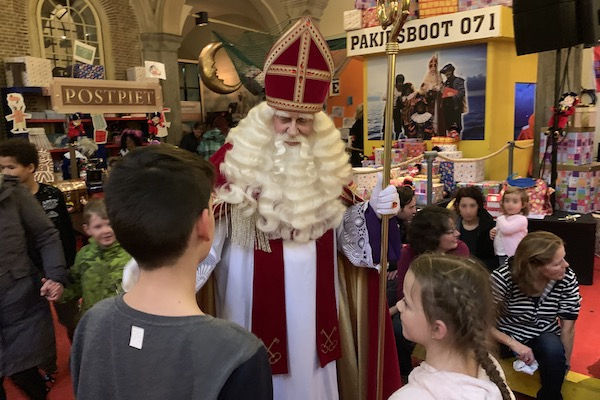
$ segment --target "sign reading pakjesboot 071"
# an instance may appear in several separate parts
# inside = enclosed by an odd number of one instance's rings
[[[495,38],[514,38],[511,9],[503,6],[494,6],[485,8],[421,19],[417,19],[407,22],[400,32],[397,40],[401,50],[458,43],[482,41]],[[370,55],[384,53],[391,29],[384,30],[379,26],[347,32],[347,56]]]
[[[163,105],[162,89],[159,83],[139,81],[95,80],[65,78],[54,78],[50,87],[51,100],[53,111],[67,113],[79,112],[92,114],[115,113],[147,113],[162,109]]]

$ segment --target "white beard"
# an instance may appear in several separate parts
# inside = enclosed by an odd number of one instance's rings
[[[339,199],[343,186],[349,182],[351,169],[338,132],[325,114],[316,121],[315,130],[308,138],[300,135],[294,139],[274,133],[271,126],[252,123],[257,113],[255,109],[249,115],[248,124],[230,132],[234,147],[227,155],[220,169],[230,183],[218,191],[219,199],[238,207],[246,217],[257,215],[256,227],[269,237],[304,242],[321,237],[327,230],[337,227],[341,221],[345,208]],[[291,140],[300,142],[294,146],[284,143]]]

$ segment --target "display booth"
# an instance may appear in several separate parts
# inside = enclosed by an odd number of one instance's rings
[[[511,9],[502,5],[421,19],[417,19],[407,22],[399,38],[401,52],[397,58],[397,77],[403,74],[405,88],[409,83],[408,96],[412,93],[424,97],[433,90],[444,91],[444,79],[440,70],[451,64],[456,78],[463,80],[466,93],[463,106],[453,115],[444,112],[443,98],[428,102],[425,112],[431,114],[432,129],[429,136],[445,136],[452,123],[458,122],[460,128],[458,149],[465,158],[479,158],[494,152],[515,139],[515,116],[524,105],[514,99],[522,84],[534,85],[537,78],[537,55],[516,56]],[[364,56],[364,79],[365,127],[365,155],[371,155],[374,149],[382,146],[383,112],[385,101],[385,80],[387,69],[384,52],[387,32],[377,26],[347,32],[348,56]],[[491,180],[506,180],[508,168],[508,157],[506,153],[485,161],[485,178]],[[531,149],[522,150],[516,149],[515,154],[514,172],[526,176],[531,160]],[[411,123],[410,115],[396,115],[395,126],[400,120],[405,127]],[[432,147],[430,140],[426,140],[428,149]],[[445,117],[447,121],[445,128],[441,120]],[[398,127],[397,133],[406,129]],[[533,108],[533,97],[529,106]]]
[[[488,212],[499,216],[502,183],[512,176],[529,176],[532,171],[532,156],[535,150],[544,160],[544,141],[538,149],[533,149],[534,124],[533,119],[538,66],[538,54],[517,56],[511,8],[499,5],[411,20],[406,23],[398,38],[400,53],[397,57],[393,99],[387,98],[387,61],[385,50],[389,32],[374,23],[369,9],[361,11],[363,28],[347,31],[347,55],[361,64],[363,87],[362,101],[364,105],[364,155],[373,159],[364,163],[367,168],[355,168],[355,188],[360,196],[367,198],[376,181],[376,171],[381,170],[383,150],[385,104],[389,100],[394,102],[392,135],[397,142],[392,152],[392,183],[401,185],[404,178],[410,175],[416,192],[417,203],[422,205],[435,203],[452,194],[457,187],[475,185],[483,190]],[[570,118],[565,140],[559,148],[562,158],[557,185],[557,209],[570,212],[589,213],[596,206],[596,167],[587,168],[593,149],[594,118],[591,114],[595,109],[579,108]],[[580,220],[576,233],[586,232],[586,237],[574,235],[564,214],[554,214],[549,199],[552,191],[542,179],[528,190],[531,206],[530,231],[543,229],[557,232],[565,241],[574,267],[582,284],[593,284],[594,219],[590,216]],[[346,95],[340,99],[330,96],[330,103],[337,104],[327,108],[334,119],[342,107],[344,114],[336,124],[344,126],[350,105],[342,103]],[[341,90],[349,90],[348,76],[342,75]],[[416,162],[426,167],[417,172],[412,167]],[[435,146],[439,153],[422,154]],[[590,251],[584,252],[577,244],[584,244]]]

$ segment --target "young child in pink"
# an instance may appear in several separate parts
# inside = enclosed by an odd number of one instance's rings
[[[502,198],[501,207],[504,213],[496,219],[496,227],[490,230],[490,236],[494,242],[494,247],[495,253],[499,258],[499,265],[502,266],[508,258],[514,255],[517,247],[520,242],[528,233],[528,221],[526,217],[529,211],[528,202],[528,196],[525,190],[521,188],[509,186],[505,191]]]
[[[488,336],[493,322],[494,310],[488,271],[476,260],[436,253],[426,253],[413,261],[403,283],[405,296],[398,304],[403,332],[406,338],[422,345],[426,351],[426,359],[408,376],[408,383],[392,395],[388,400],[514,400],[514,396],[508,387],[502,370],[498,363],[490,354]]]

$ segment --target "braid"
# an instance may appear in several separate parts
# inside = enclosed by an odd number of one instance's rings
[[[489,354],[488,332],[493,323],[495,317],[488,272],[480,263],[474,260],[445,255],[433,254],[426,254],[417,258],[411,265],[411,270],[421,286],[421,299],[426,317],[429,321],[440,320],[444,321],[452,333],[452,337],[456,348],[467,354],[474,354],[475,361],[482,367],[490,379],[498,388],[504,400],[509,400],[513,399],[509,388]]]
[[[491,358],[486,345],[487,341],[486,334],[487,330],[484,324],[479,323],[479,329],[475,329],[473,333],[473,344],[475,355],[475,359],[484,370],[489,378],[498,388],[502,396],[502,400],[512,400],[511,392],[507,385],[506,381],[501,376],[497,366]]]

